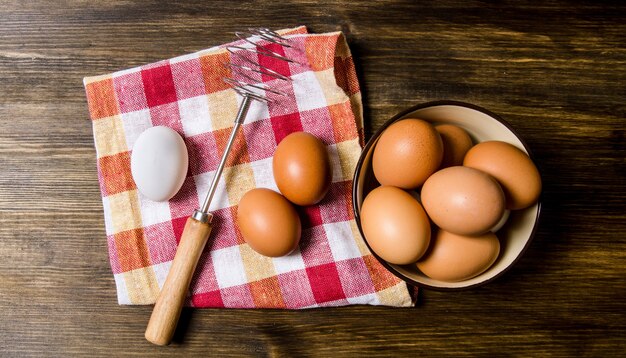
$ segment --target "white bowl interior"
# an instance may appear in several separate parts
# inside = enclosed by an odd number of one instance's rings
[[[432,279],[422,273],[413,265],[402,266],[389,264],[392,269],[414,281],[431,287],[442,288],[461,288],[473,286],[492,279],[512,264],[520,256],[531,237],[536,221],[539,208],[539,203],[522,210],[512,211],[507,223],[496,233],[501,243],[500,255],[495,263],[483,273],[473,278],[457,282],[448,282]],[[526,152],[523,144],[509,128],[498,120],[478,110],[462,106],[444,104],[446,105],[435,105],[418,109],[405,115],[401,118],[419,118],[435,124],[445,123],[456,125],[465,129],[476,143],[491,140],[495,140],[507,142]],[[360,173],[356,183],[357,187],[356,196],[357,209],[360,210],[365,194],[371,190],[367,183],[375,182],[371,165],[371,159],[376,143],[374,143],[365,155]]]

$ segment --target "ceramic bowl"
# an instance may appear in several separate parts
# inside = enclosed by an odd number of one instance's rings
[[[353,205],[356,222],[362,236],[364,236],[360,221],[360,210],[364,199],[369,192],[380,185],[375,179],[372,168],[372,155],[375,147],[382,133],[392,124],[405,118],[419,118],[435,124],[453,124],[463,128],[469,133],[475,143],[491,140],[496,140],[511,143],[530,155],[528,147],[512,127],[498,116],[480,107],[465,103],[453,101],[438,101],[418,105],[401,112],[390,119],[379,129],[367,143],[358,161],[353,180]],[[457,282],[447,282],[430,278],[419,271],[415,265],[397,265],[388,263],[373,253],[377,258],[387,269],[400,278],[413,285],[441,290],[450,290],[472,288],[489,282],[500,276],[512,266],[523,254],[528,247],[537,228],[541,205],[540,200],[535,205],[522,210],[512,211],[508,220],[504,227],[497,232],[501,245],[499,257],[491,267],[481,274],[470,279]]]

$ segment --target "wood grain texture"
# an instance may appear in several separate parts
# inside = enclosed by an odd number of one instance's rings
[[[408,1],[318,2],[304,1],[218,1],[172,2],[0,1],[0,333],[1,356],[167,356],[171,355],[264,356],[453,355],[516,356],[623,356],[626,351],[626,139],[626,6],[610,1],[557,1],[527,2],[439,1],[432,4]],[[354,55],[363,91],[367,133],[371,133],[393,114],[416,103],[440,99],[453,99],[477,104],[503,116],[528,142],[544,179],[541,225],[528,253],[504,276],[483,288],[453,293],[423,291],[416,309],[350,307],[301,311],[251,310],[185,310],[174,345],[163,349],[146,342],[143,335],[152,307],[118,307],[109,264],[92,134],[82,82],[82,77],[110,72],[202,49],[233,39],[233,32],[249,26],[287,27],[305,24],[314,32],[344,30]]]

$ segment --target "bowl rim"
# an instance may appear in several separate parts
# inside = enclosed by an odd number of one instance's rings
[[[363,163],[368,152],[374,144],[383,131],[406,115],[420,109],[431,107],[448,105],[469,108],[483,113],[491,117],[499,122],[512,132],[521,143],[531,159],[533,159],[532,153],[528,145],[512,126],[498,115],[486,109],[476,105],[464,102],[453,100],[436,100],[415,105],[398,113],[389,119],[369,138],[358,159],[353,177],[352,192],[352,206],[357,227],[362,238],[368,248],[374,257],[389,271],[397,277],[412,285],[430,289],[437,291],[460,291],[467,290],[481,286],[491,282],[500,277],[510,269],[522,258],[532,242],[537,231],[541,213],[543,189],[537,201],[537,210],[533,227],[529,236],[524,246],[511,263],[489,279],[466,286],[454,287],[447,287],[435,286],[414,280],[403,275],[374,252],[365,238],[360,220],[360,214],[357,205],[357,180],[360,175]]]

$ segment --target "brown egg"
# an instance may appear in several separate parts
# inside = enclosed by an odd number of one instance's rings
[[[393,124],[383,132],[374,149],[372,165],[376,179],[383,185],[390,185],[405,189],[413,189],[419,187],[439,167],[443,154],[443,144],[438,133],[430,123],[419,119],[403,119]]]
[[[441,137],[443,145],[443,159],[440,167],[441,169],[452,166],[459,166],[463,164],[463,158],[467,152],[473,145],[472,140],[467,132],[463,129],[455,125],[447,124],[435,125],[435,128],[437,130]]]
[[[321,201],[328,191],[331,183],[332,175],[330,161],[324,144],[314,135],[304,132],[295,132],[285,137],[276,148],[273,158],[273,172],[276,183],[281,193],[290,201],[300,206],[312,205]]]
[[[507,208],[511,210],[516,210],[525,208],[530,206],[536,202],[540,194],[542,185],[540,175],[538,170],[526,153],[509,143],[498,141],[486,141],[478,144],[468,151],[465,157],[463,165],[481,170],[493,176],[501,185],[506,197]]]
[[[400,265],[413,263],[419,259],[428,248],[431,232],[429,219],[418,201],[408,193],[401,189],[390,186],[381,186],[371,191],[364,200],[361,211],[361,224],[366,240],[375,253],[387,262]]]
[[[257,188],[247,192],[240,201],[237,213],[237,223],[244,239],[252,249],[260,254],[271,257],[278,257],[288,255],[297,247],[301,234],[301,224],[300,219],[293,205],[278,193],[269,189]]]
[[[481,274],[493,264],[499,255],[500,247],[499,241],[495,234],[489,232],[479,236],[468,237],[451,233],[440,229],[434,236],[430,248],[421,260],[417,262],[417,268],[423,273],[433,279],[451,282],[466,280]]]
[[[455,166],[440,170],[429,177],[422,187],[421,194],[422,203],[431,220],[442,229],[461,235],[476,235],[488,231],[498,223],[502,217],[505,209],[505,197],[497,181],[489,175],[476,169],[459,166]]]

